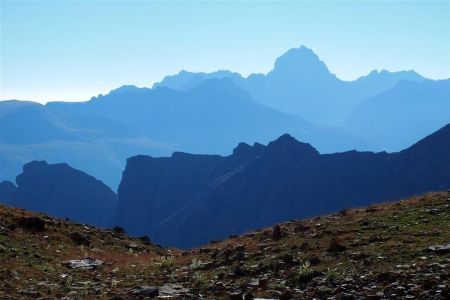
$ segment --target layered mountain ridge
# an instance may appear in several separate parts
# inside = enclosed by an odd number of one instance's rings
[[[409,148],[396,153],[350,151],[331,154],[321,154],[310,144],[298,141],[287,133],[266,145],[239,143],[229,156],[197,154],[175,152],[169,157],[156,158],[144,155],[133,156],[128,159],[117,195],[100,181],[65,164],[53,164],[37,161],[26,164],[17,179],[17,187],[11,182],[0,183],[0,200],[7,204],[101,226],[122,225],[130,234],[138,236],[149,235],[156,243],[184,248],[189,248],[232,235],[289,220],[319,215],[351,207],[365,206],[380,201],[390,201],[426,192],[450,189],[450,123]]]
[[[159,243],[180,247],[190,247],[260,227],[291,219],[307,217],[345,208],[366,205],[376,201],[389,201],[424,192],[450,188],[450,175],[448,171],[450,164],[450,124],[409,148],[397,153],[378,153],[353,151],[331,154],[321,154],[309,144],[299,142],[287,134],[264,146],[258,143],[253,146],[242,143],[227,157],[178,153],[169,158],[155,158],[144,156],[131,157],[128,161],[118,193],[119,200],[116,222],[133,234],[148,234]]]
[[[183,71],[176,75],[166,77],[161,82],[154,84],[154,87],[163,86],[181,90],[189,89],[210,78],[228,78],[232,80],[239,86],[248,91],[255,101],[291,114],[301,116],[313,123],[332,126],[339,126],[343,124],[351,112],[366,99],[393,88],[398,83],[403,80],[414,82],[420,82],[428,80],[413,71],[390,72],[385,70],[379,71],[373,71],[368,74],[353,81],[343,81],[330,72],[326,65],[314,51],[304,46],[300,47],[291,49],[276,59],[273,69],[266,74],[252,74],[245,78],[235,73],[224,71],[209,73],[192,73]]]
[[[253,74],[245,78],[239,74],[225,70],[209,73],[192,73],[185,71],[165,78],[151,88],[139,88],[129,85],[113,90],[108,95],[100,95],[85,102],[51,102],[44,105],[28,101],[0,101],[0,180],[13,180],[25,163],[34,160],[45,160],[51,163],[67,162],[72,166],[97,177],[116,190],[127,158],[134,155],[168,156],[175,151],[227,155],[232,147],[240,142],[252,143],[256,141],[266,144],[287,131],[297,139],[313,144],[322,154],[351,150],[398,151],[411,145],[422,137],[435,131],[450,121],[450,80],[435,81],[424,78],[413,71],[374,71],[354,81],[343,81],[330,72],[325,64],[314,51],[303,46],[288,51],[276,60],[273,70],[265,74]]]

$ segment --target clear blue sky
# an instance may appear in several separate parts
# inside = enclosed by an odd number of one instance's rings
[[[149,86],[166,75],[176,73],[183,69],[193,71],[213,71],[219,69],[227,69],[247,75],[254,72],[266,72],[271,69],[276,58],[289,49],[303,45],[312,48],[327,64],[330,70],[342,79],[354,79],[374,69],[403,70],[412,68],[428,78],[450,78],[449,1],[385,1],[381,2],[319,1],[262,2],[248,1],[223,2],[189,1],[168,2],[138,1],[50,1],[1,1],[1,30],[0,77],[1,99],[24,99],[45,102],[51,100],[83,100],[125,84]]]

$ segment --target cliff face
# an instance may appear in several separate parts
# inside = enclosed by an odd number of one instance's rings
[[[154,158],[142,155],[129,158],[118,191],[122,196],[122,200],[118,204],[115,220],[117,224],[124,225],[131,234],[148,234],[150,229],[185,206],[189,205],[199,197],[203,190],[210,182],[210,172],[225,159],[219,156],[209,155],[194,155],[176,152],[169,158]]]
[[[112,190],[100,181],[85,173],[75,169],[64,163],[58,164],[49,164],[44,161],[34,161],[24,165],[22,174],[17,176],[16,180],[18,187],[12,196],[11,205],[31,210],[42,212],[59,217],[66,217],[77,222],[93,224],[99,226],[110,226],[112,213],[117,203],[117,196]]]
[[[155,158],[139,156],[129,159],[119,191],[118,223],[132,234],[148,234],[157,242],[167,245],[190,247],[260,227],[291,219],[317,215],[349,207],[364,205],[379,201],[387,201],[424,192],[450,188],[450,124],[404,151],[390,154],[383,152],[379,153],[351,151],[342,153],[321,155],[312,146],[297,141],[288,135],[284,135],[265,146],[258,144],[252,146],[242,143],[235,149],[232,155],[225,157],[202,155],[175,154],[170,158]]]

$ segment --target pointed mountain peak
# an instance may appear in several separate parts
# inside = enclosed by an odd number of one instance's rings
[[[257,143],[256,143],[252,146],[246,143],[242,142],[238,144],[238,145],[233,151],[233,156],[237,156],[244,157],[242,156],[249,157],[247,156],[257,155],[266,147],[261,144]]]
[[[317,55],[313,50],[304,46],[299,47],[301,48],[294,48],[289,50],[281,56],[276,60],[273,72],[298,76],[307,78],[314,77],[319,77],[328,76],[332,75],[325,64]]]
[[[252,151],[253,147],[246,143],[242,142],[240,143],[239,143],[237,147],[233,149],[233,155],[245,155],[250,152]]]
[[[293,137],[289,134],[285,133],[275,140],[268,144],[296,144],[301,143],[298,141]]]
[[[300,142],[290,135],[288,134],[284,134],[268,144],[267,148],[270,151],[275,151],[280,153],[284,153],[290,155],[290,153],[302,156],[302,157],[307,156],[319,155],[319,152],[313,147],[307,143]]]

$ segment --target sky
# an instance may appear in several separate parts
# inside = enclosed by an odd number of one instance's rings
[[[209,1],[14,1],[0,0],[0,100],[17,99],[44,102],[57,100],[82,101],[126,84],[149,87],[167,75],[175,74],[182,70],[207,72],[222,69],[236,71],[246,76],[252,73],[266,73],[272,69],[275,59],[291,48],[303,45],[313,49],[326,64],[332,73],[345,80],[353,80],[375,69],[400,70],[414,70],[428,78],[441,79],[450,77],[450,1]]]

